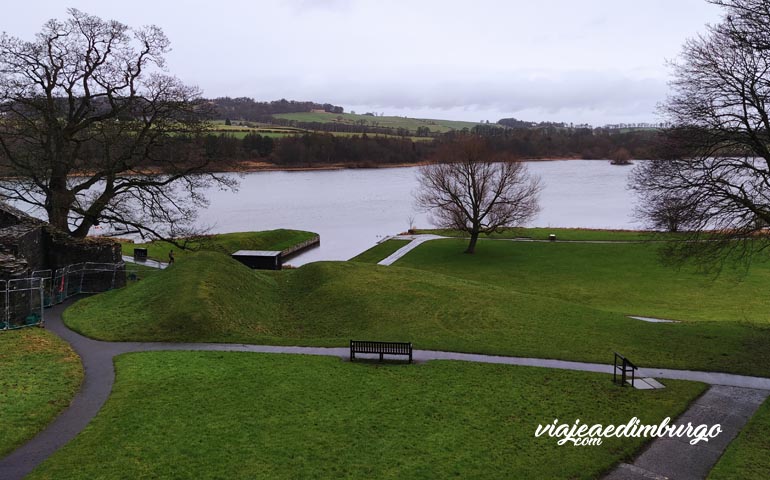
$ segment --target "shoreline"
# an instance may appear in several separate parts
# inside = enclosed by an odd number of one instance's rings
[[[224,168],[210,171],[213,173],[247,173],[275,171],[323,171],[353,169],[376,169],[416,167],[426,165],[430,163],[426,161],[413,163],[379,164],[370,164],[365,162],[361,164],[356,164],[336,163],[314,166],[284,166],[267,162],[255,161],[241,161]],[[574,156],[569,157],[529,158],[518,160],[522,162],[541,162],[579,160],[611,162],[609,159],[586,159]]]
[[[203,170],[199,173],[209,174],[226,173],[250,173],[284,171],[288,172],[313,171],[332,171],[349,169],[353,170],[399,168],[417,167],[427,165],[429,161],[410,163],[380,164],[372,164],[365,162],[358,164],[336,163],[313,166],[286,166],[260,161],[246,160],[217,166],[211,166],[216,168]],[[516,160],[523,162],[536,162],[569,161],[576,160],[610,162],[610,159],[586,159],[575,156],[571,157],[528,158]],[[164,171],[150,169],[137,172],[133,175],[162,175]],[[74,178],[89,176],[94,172],[84,172],[72,173],[68,176]],[[17,177],[0,175],[0,179],[10,179]],[[633,163],[619,166],[633,166]]]

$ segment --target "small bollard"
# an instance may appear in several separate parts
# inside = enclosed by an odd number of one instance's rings
[[[549,241],[556,241],[556,235],[554,234],[549,234],[549,238],[548,236]]]

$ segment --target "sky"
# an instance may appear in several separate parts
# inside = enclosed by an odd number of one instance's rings
[[[65,18],[67,6],[133,26],[153,24],[162,28],[173,44],[167,59],[168,71],[188,83],[202,88],[205,97],[246,96],[263,102],[282,98],[340,105],[348,111],[419,117],[494,122],[507,116],[529,121],[559,121],[597,125],[661,121],[655,106],[666,99],[671,70],[666,61],[675,60],[685,40],[705,31],[706,24],[719,21],[720,9],[701,0],[474,0],[233,0],[179,1],[30,0],[4,5],[0,31],[30,40],[48,18]]]

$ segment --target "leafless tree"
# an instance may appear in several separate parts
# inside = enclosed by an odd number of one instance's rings
[[[521,225],[530,219],[539,211],[538,198],[541,187],[538,179],[529,175],[525,165],[504,154],[494,154],[482,138],[467,136],[441,146],[430,164],[420,167],[419,178],[419,190],[416,196],[417,204],[432,213],[432,221],[436,226],[464,231],[470,233],[470,241],[465,253],[473,253],[480,233],[491,233],[503,228]]]
[[[646,192],[645,196],[640,203],[635,214],[636,218],[643,222],[645,226],[651,230],[669,232],[679,232],[686,231],[691,227],[690,222],[699,215],[697,211],[698,205],[693,204],[684,198],[678,197],[668,191],[661,194],[650,192]]]
[[[668,137],[673,159],[643,163],[635,170],[631,185],[640,192],[644,201],[640,212],[653,226],[673,201],[685,207],[686,218],[678,223],[689,231],[689,241],[673,243],[667,251],[670,257],[682,260],[697,258],[707,262],[723,260],[736,251],[745,259],[768,245],[770,217],[770,74],[770,50],[762,45],[770,45],[770,18],[767,1],[745,0],[714,1],[726,8],[726,14],[722,22],[709,28],[706,34],[685,43],[680,61],[674,64],[673,93],[661,108],[672,125]]]
[[[164,54],[169,50],[169,41],[162,31],[154,26],[132,29],[116,21],[107,21],[70,8],[67,20],[49,20],[31,42],[3,34],[0,38],[0,172],[5,178],[0,184],[0,197],[17,203],[22,202],[46,212],[51,224],[75,237],[85,237],[93,226],[100,224],[159,237],[175,236],[189,229],[198,209],[206,203],[200,191],[214,182],[227,187],[235,187],[231,179],[206,173],[207,161],[194,146],[194,139],[207,128],[205,105],[201,102],[199,91],[165,72]]]
[[[614,165],[632,165],[631,159],[631,155],[629,151],[625,148],[620,148],[612,154],[612,158],[611,163]]]
[[[770,4],[765,0],[709,0],[710,3],[721,6],[726,9],[725,21],[716,27],[723,33],[730,36],[734,41],[742,43],[755,50],[770,50],[770,25],[767,20],[770,16]]]

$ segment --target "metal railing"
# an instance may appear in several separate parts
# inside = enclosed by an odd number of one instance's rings
[[[635,371],[639,368],[632,363],[632,362],[622,355],[614,351],[614,361],[613,382],[617,384],[618,382],[618,373],[620,370],[620,385],[625,387],[627,380],[627,376],[630,371],[631,379],[630,383],[632,387],[634,386],[635,376]]]
[[[53,270],[34,270],[29,278],[6,280],[0,280],[0,331],[33,326],[42,326],[44,322],[44,308],[58,304],[75,295],[99,293],[113,289],[118,285],[117,281],[122,274],[125,279],[126,271],[126,263],[106,263],[84,262]]]

